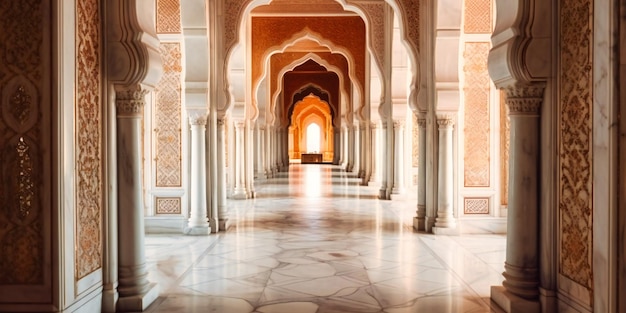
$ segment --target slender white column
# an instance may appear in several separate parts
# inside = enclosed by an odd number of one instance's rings
[[[225,120],[220,118],[217,121],[217,154],[213,157],[217,158],[217,181],[218,215],[218,225],[220,231],[227,229],[228,214],[227,199],[226,173],[225,164],[226,147],[225,146]]]
[[[491,298],[503,308],[510,308],[516,312],[539,312],[539,296],[538,243],[539,185],[538,176],[540,164],[539,157],[539,144],[540,110],[543,99],[543,85],[522,86],[514,86],[506,89],[510,120],[509,191],[507,220],[507,246],[503,287],[492,287]]]
[[[206,114],[202,113],[190,113],[189,120],[191,128],[191,153],[190,176],[190,189],[189,193],[190,203],[190,215],[185,233],[189,235],[206,235],[210,233],[211,229],[207,217],[206,168],[205,138],[207,118]]]
[[[219,227],[218,223],[219,219],[218,202],[219,202],[218,195],[218,186],[221,182],[218,179],[218,166],[216,154],[217,154],[217,114],[215,108],[212,108],[208,122],[207,137],[205,141],[206,147],[206,152],[205,156],[207,169],[206,173],[207,179],[206,189],[207,197],[207,210],[211,232],[215,233],[219,231]]]
[[[405,194],[404,177],[404,130],[405,122],[402,120],[393,120],[394,130],[394,179],[393,183],[392,194]]]
[[[418,165],[417,208],[416,215],[413,226],[416,230],[425,231],[426,229],[425,219],[426,215],[426,121],[425,117],[419,116],[418,121],[419,129],[418,134],[419,146],[418,154],[419,156]]]
[[[340,165],[341,163],[341,144],[340,131],[335,127],[333,127],[333,164],[336,165]]]
[[[369,128],[371,123],[369,121],[364,123],[363,122],[363,127],[362,131],[363,135],[363,145],[362,149],[363,163],[362,161],[363,167],[363,173],[361,185],[368,185],[369,181],[372,174],[372,151],[371,147],[372,143],[372,138],[371,133]]]
[[[118,209],[119,250],[119,280],[118,291],[119,295],[118,310],[125,311],[142,311],[158,297],[158,289],[155,283],[148,283],[145,253],[144,234],[143,170],[142,161],[143,126],[142,121],[146,90],[126,90],[116,92],[117,140]]]
[[[379,191],[379,199],[389,200],[387,193],[388,185],[392,183],[388,181],[388,177],[387,173],[389,168],[390,158],[391,153],[390,153],[389,149],[387,131],[387,120],[382,120],[382,126],[380,139],[381,157],[381,165],[380,169],[381,173],[381,183]]]
[[[259,126],[255,132],[256,144],[255,162],[256,166],[255,171],[256,169],[256,178],[262,180],[267,178],[265,170],[265,155],[266,145],[264,144],[265,138],[265,126]]]
[[[254,127],[252,121],[247,121],[246,124],[247,124],[244,130],[244,151],[243,155],[244,163],[244,176],[247,195],[248,198],[255,198],[254,181],[254,170],[253,161],[254,151],[253,132],[252,128]]]
[[[437,123],[439,127],[439,146],[438,169],[438,205],[437,216],[433,233],[438,234],[455,234],[459,232],[456,229],[456,222],[453,213],[453,149],[452,134],[454,123],[451,117],[444,116],[437,119]]]
[[[341,166],[343,170],[347,171],[348,167],[348,161],[349,157],[348,148],[348,127],[344,126],[341,131],[342,139],[342,145],[341,143],[342,151],[342,161]]]
[[[234,199],[247,199],[247,194],[244,182],[244,168],[245,166],[243,158],[244,148],[244,130],[245,126],[243,121],[235,121],[234,125],[235,133],[235,140],[234,145],[235,155],[233,161],[235,167],[235,171],[234,178],[235,186],[234,191],[232,197]]]
[[[352,128],[352,148],[351,148],[353,155],[352,159],[353,161],[351,169],[351,173],[358,177],[360,173],[360,142],[361,138],[360,137],[360,123],[361,122],[357,121]]]
[[[267,148],[265,150],[265,159],[264,161],[265,171],[267,178],[271,178],[273,177],[272,166],[271,167],[272,162],[271,160],[272,158],[271,153],[272,149],[271,142],[271,126],[268,125],[265,130],[264,135],[265,144]]]
[[[370,151],[371,157],[370,156],[371,166],[371,173],[369,181],[369,185],[380,183],[381,161],[380,150],[379,128],[377,123],[372,122],[370,125],[371,139],[371,147]]]

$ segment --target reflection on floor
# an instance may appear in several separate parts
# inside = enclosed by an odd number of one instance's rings
[[[257,199],[229,201],[231,227],[227,232],[203,237],[149,235],[146,240],[151,280],[160,284],[161,297],[149,308],[149,312],[217,312],[238,313],[261,312],[265,313],[292,312],[297,313],[320,312],[490,312],[489,289],[491,285],[501,285],[505,251],[505,237],[500,235],[476,235],[456,237],[437,236],[413,232],[411,227],[415,209],[415,201],[380,201],[376,199],[377,188],[359,186],[357,180],[329,165],[291,165],[290,172],[256,185]]]

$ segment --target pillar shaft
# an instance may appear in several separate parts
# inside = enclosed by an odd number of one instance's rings
[[[394,194],[402,194],[405,192],[404,181],[404,125],[404,120],[394,120],[394,178],[392,192]]]
[[[387,132],[388,124],[386,120],[382,120],[382,127],[380,137],[380,144],[379,146],[382,150],[380,154],[381,160],[380,164],[381,164],[380,170],[381,176],[381,185],[379,191],[379,199],[388,199],[387,191],[388,187],[387,186],[393,182],[388,181],[389,177],[388,173],[390,166],[390,158],[392,154],[389,150],[389,138]]]
[[[146,90],[143,91],[133,91],[117,92],[116,97],[117,121],[118,209],[119,252],[118,256],[119,266],[119,281],[118,290],[120,298],[118,302],[118,310],[125,311],[141,311],[158,297],[158,290],[155,284],[148,283],[144,239],[144,220],[142,146],[143,123],[142,122]]]
[[[227,195],[225,163],[226,148],[225,143],[225,119],[217,119],[217,152],[215,157],[217,158],[217,187],[218,209],[218,224],[219,230],[226,230],[228,217],[226,193]]]
[[[245,126],[243,121],[236,121],[234,129],[235,131],[235,148],[234,146],[235,155],[233,159],[235,170],[234,178],[235,182],[235,186],[233,195],[233,199],[247,199],[247,194],[244,180],[245,170],[244,172],[245,166],[243,155],[244,157],[244,130]]]
[[[371,168],[371,173],[369,183],[380,183],[380,171],[381,163],[380,150],[379,129],[378,124],[372,122],[370,126],[371,138],[371,148],[370,152],[371,156],[370,158]]]
[[[191,128],[191,139],[190,190],[189,194],[190,198],[190,214],[188,222],[188,226],[185,230],[185,233],[193,235],[200,235],[210,233],[210,228],[207,216],[207,196],[206,192],[207,188],[206,179],[206,151],[205,138],[207,118],[205,114],[190,114],[189,120]]]
[[[423,117],[418,117],[418,123],[419,127],[418,136],[419,145],[418,152],[418,174],[417,207],[416,216],[414,220],[414,227],[416,230],[425,231],[426,227],[425,221],[426,215],[426,119]]]
[[[448,228],[452,229],[456,228],[456,222],[453,213],[453,203],[454,199],[453,188],[453,149],[452,134],[454,123],[451,117],[442,117],[437,119],[439,130],[439,144],[438,167],[438,203],[437,216],[433,232],[438,233],[438,228]]]

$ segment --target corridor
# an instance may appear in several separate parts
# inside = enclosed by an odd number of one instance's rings
[[[147,311],[152,312],[214,312],[241,313],[258,312],[267,313],[290,312],[385,312],[389,313],[412,312],[491,312],[489,294],[491,285],[501,285],[505,253],[505,235],[470,235],[455,237],[438,236],[413,232],[412,219],[415,214],[415,200],[377,200],[378,188],[359,186],[358,181],[332,165],[308,165],[292,164],[288,173],[256,184],[256,199],[228,201],[231,226],[228,231],[208,236],[197,237],[176,235],[147,235],[146,252],[150,274],[148,280],[159,283],[160,296]]]

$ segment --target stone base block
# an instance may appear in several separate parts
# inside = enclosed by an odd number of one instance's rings
[[[460,234],[460,231],[458,227],[459,226],[451,228],[445,227],[438,227],[434,226],[436,227],[432,227],[432,230],[433,234],[438,235],[450,235],[455,236]]]
[[[230,225],[228,222],[228,219],[219,219],[219,231],[226,231]]]
[[[211,234],[211,227],[209,226],[200,226],[196,227],[187,227],[183,230],[185,235],[196,236],[202,236]]]
[[[539,300],[530,300],[522,298],[510,293],[502,286],[491,286],[491,297],[492,301],[496,303],[504,312],[511,313],[541,313],[541,308]]]
[[[124,297],[120,297],[117,304],[117,308],[118,312],[141,312],[143,311],[158,298],[159,292],[159,287],[155,284],[153,282],[147,292],[141,295],[132,296]]]
[[[418,231],[425,231],[426,229],[426,222],[424,218],[420,218],[414,217],[413,220],[413,228]]]

